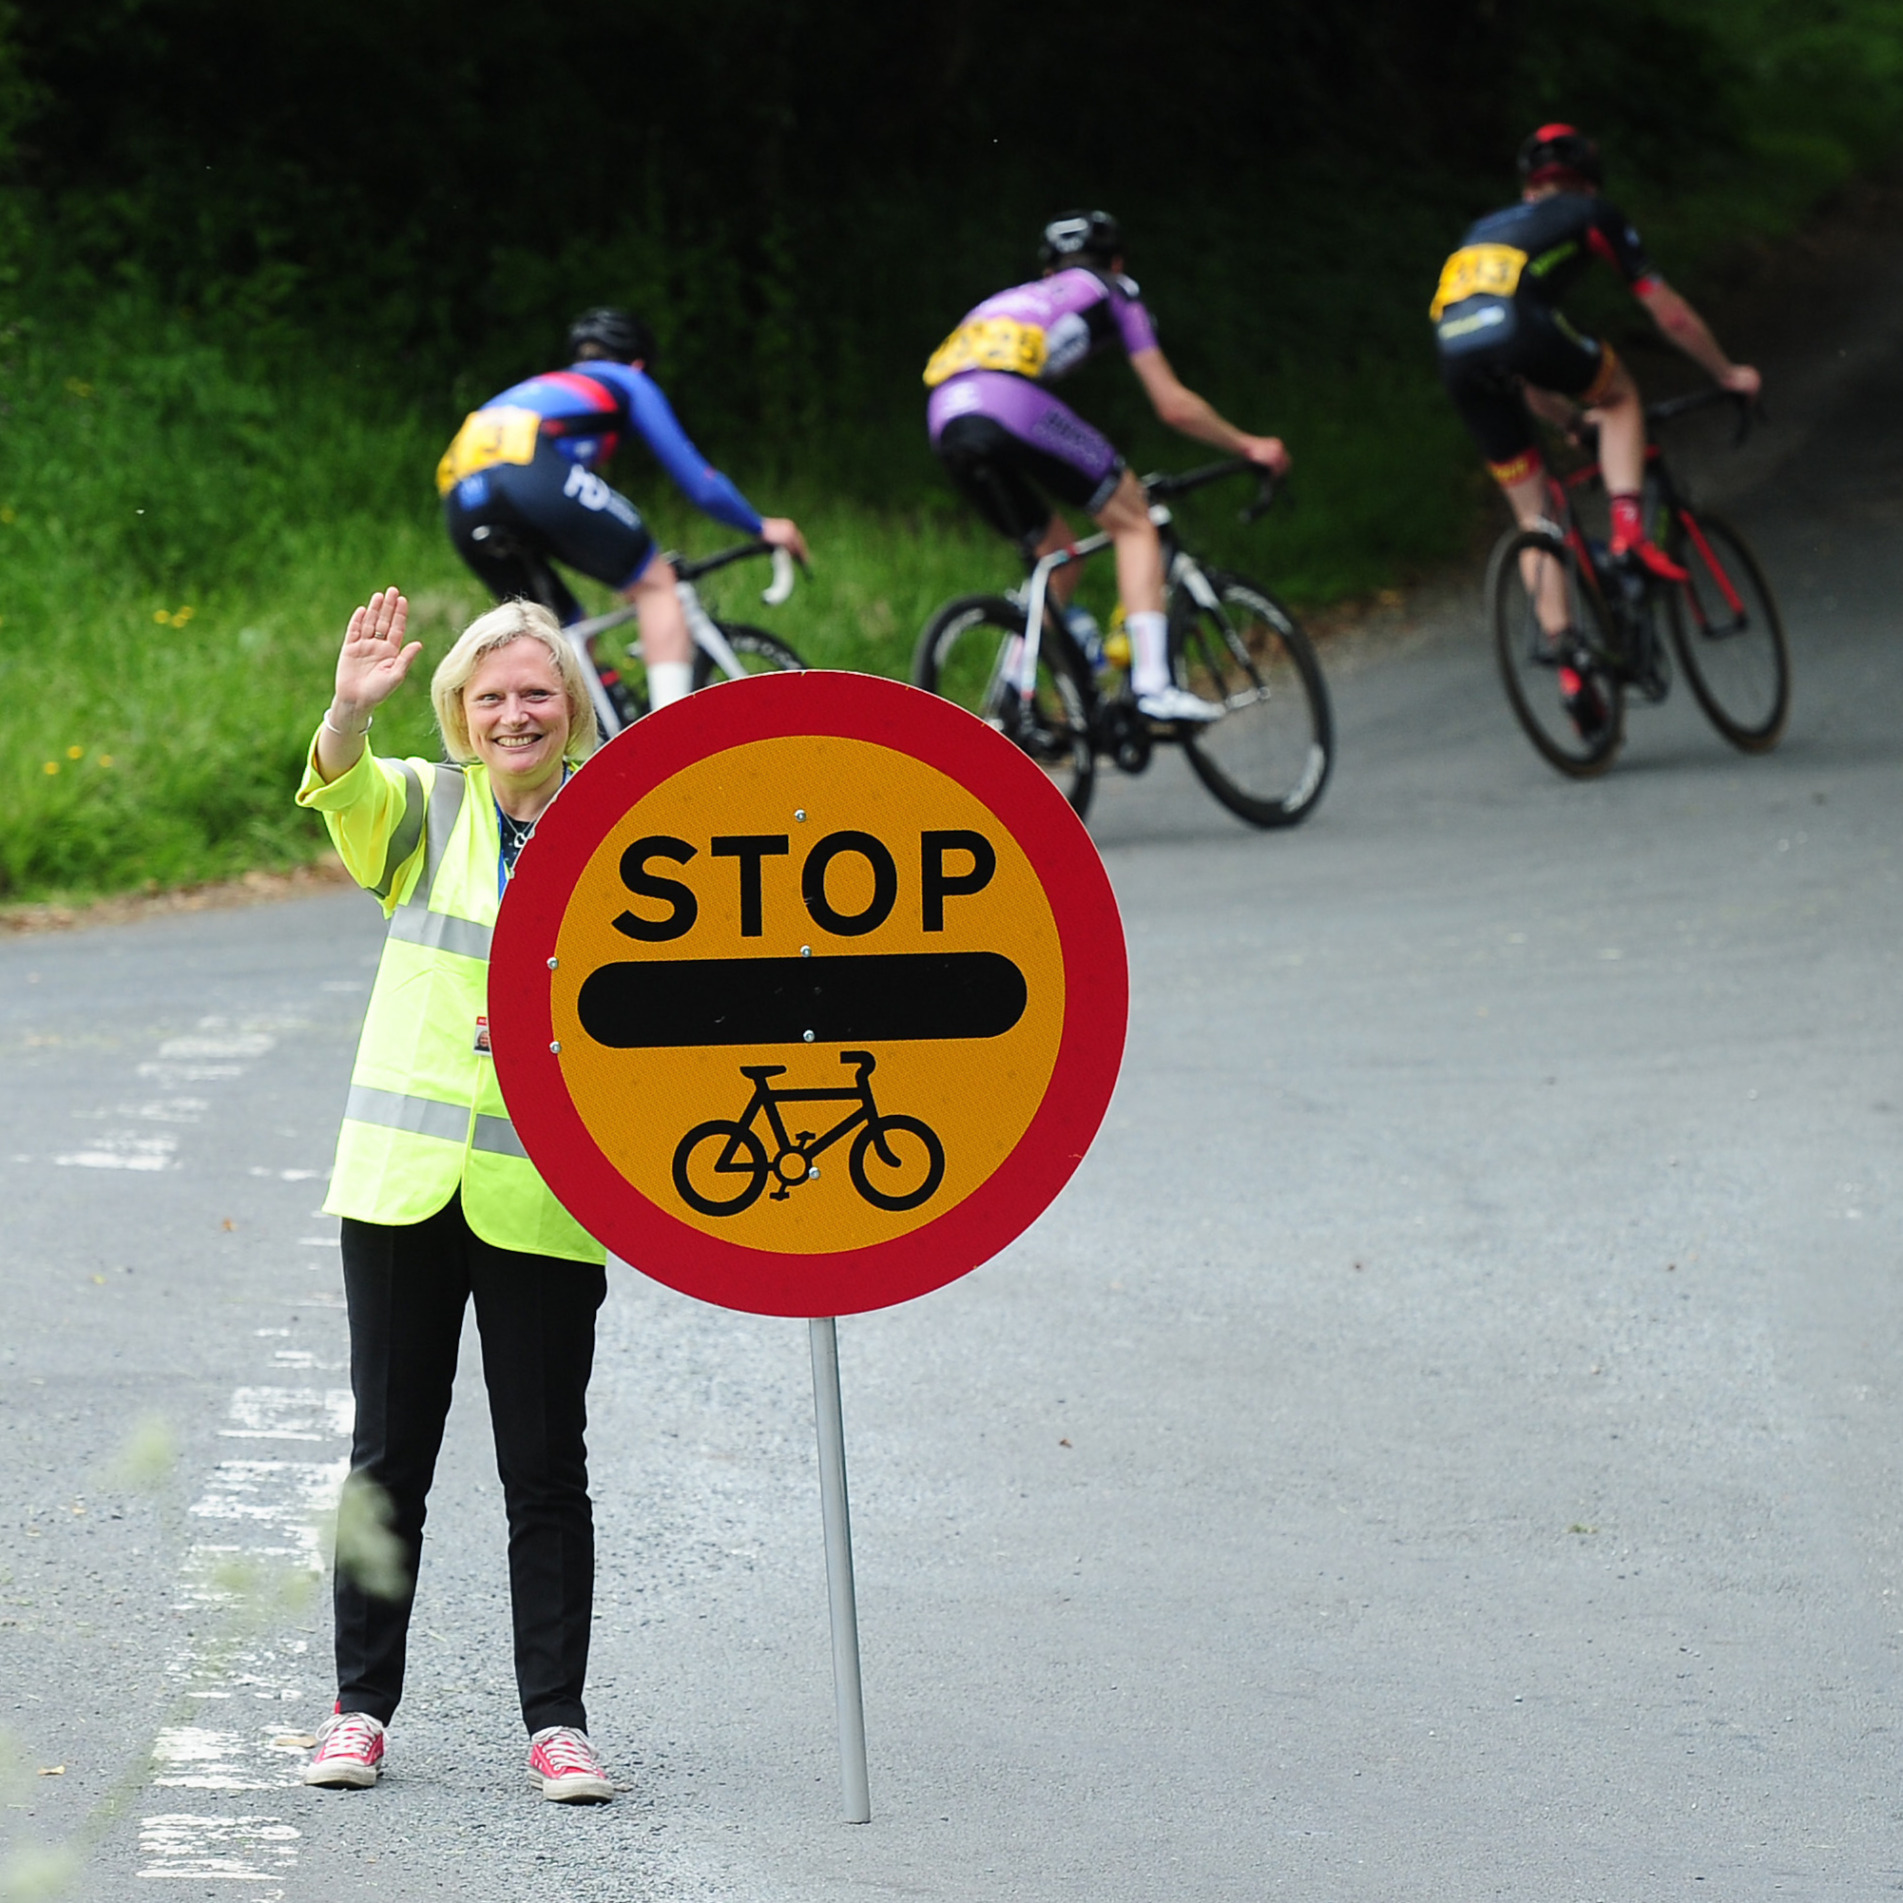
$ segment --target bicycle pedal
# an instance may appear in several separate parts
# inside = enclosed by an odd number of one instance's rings
[[[795,1142],[798,1147],[803,1148],[814,1140],[815,1133],[810,1131],[800,1131],[795,1133]]]
[[[769,1200],[784,1201],[790,1196],[790,1186],[783,1185],[769,1192]]]

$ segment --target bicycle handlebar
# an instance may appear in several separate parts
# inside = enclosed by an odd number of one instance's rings
[[[1719,387],[1713,387],[1649,405],[1644,409],[1648,429],[1673,421],[1683,416],[1724,403],[1736,405],[1737,417],[1733,446],[1740,445],[1748,438],[1754,422],[1768,421],[1761,404],[1744,394]]]
[[[762,600],[770,605],[780,605],[790,597],[795,585],[795,558],[788,549],[757,539],[693,561],[670,553],[667,557],[680,580],[692,581],[730,565],[765,554],[772,557],[772,580],[762,592]]]
[[[1257,520],[1273,505],[1277,492],[1277,482],[1273,473],[1245,457],[1235,457],[1179,473],[1157,472],[1142,478],[1140,483],[1150,500],[1167,500],[1245,472],[1254,473],[1258,479],[1256,496],[1239,513],[1240,520],[1246,524]]]

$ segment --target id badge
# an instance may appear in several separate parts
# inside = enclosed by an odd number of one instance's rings
[[[473,1048],[478,1054],[492,1055],[489,1025],[489,1021],[486,1015],[479,1015],[475,1021],[475,1031]]]

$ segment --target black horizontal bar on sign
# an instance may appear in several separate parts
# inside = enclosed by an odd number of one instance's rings
[[[577,1003],[581,1026],[595,1042],[615,1049],[990,1038],[1016,1025],[1028,1002],[1024,975],[1011,960],[995,952],[931,952],[788,958],[626,961],[599,967],[583,982]]]

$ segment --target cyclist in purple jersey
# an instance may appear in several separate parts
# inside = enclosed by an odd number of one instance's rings
[[[1082,508],[1112,537],[1119,585],[1133,651],[1132,684],[1139,710],[1152,720],[1208,722],[1224,710],[1174,685],[1169,674],[1161,545],[1142,490],[1112,443],[1050,392],[1048,386],[1106,347],[1123,349],[1160,419],[1182,433],[1282,474],[1291,464],[1281,440],[1242,433],[1178,380],[1159,347],[1136,285],[1123,274],[1123,237],[1117,221],[1102,211],[1079,211],[1047,224],[1040,247],[1043,279],[1010,288],[973,308],[934,354],[925,371],[931,441],[954,483],[994,527],[1020,545],[1028,560],[1061,549],[1075,538],[1052,500]],[[1079,573],[1067,567],[1053,577],[1053,591],[1087,648],[1095,630],[1080,610],[1068,607]]]
[[[806,559],[806,544],[791,518],[762,518],[731,481],[702,458],[647,371],[655,352],[646,325],[618,310],[596,309],[578,318],[569,333],[570,367],[536,376],[505,390],[469,416],[437,467],[446,525],[461,558],[499,599],[534,597],[552,580],[557,599],[549,603],[566,626],[584,618],[580,603],[538,558],[552,558],[605,584],[637,609],[651,705],[657,708],[686,695],[692,684],[692,647],[671,564],[656,559],[655,544],[636,508],[598,473],[630,431],[645,441],[689,500],[714,519]],[[499,552],[490,544],[498,528],[525,553]]]

